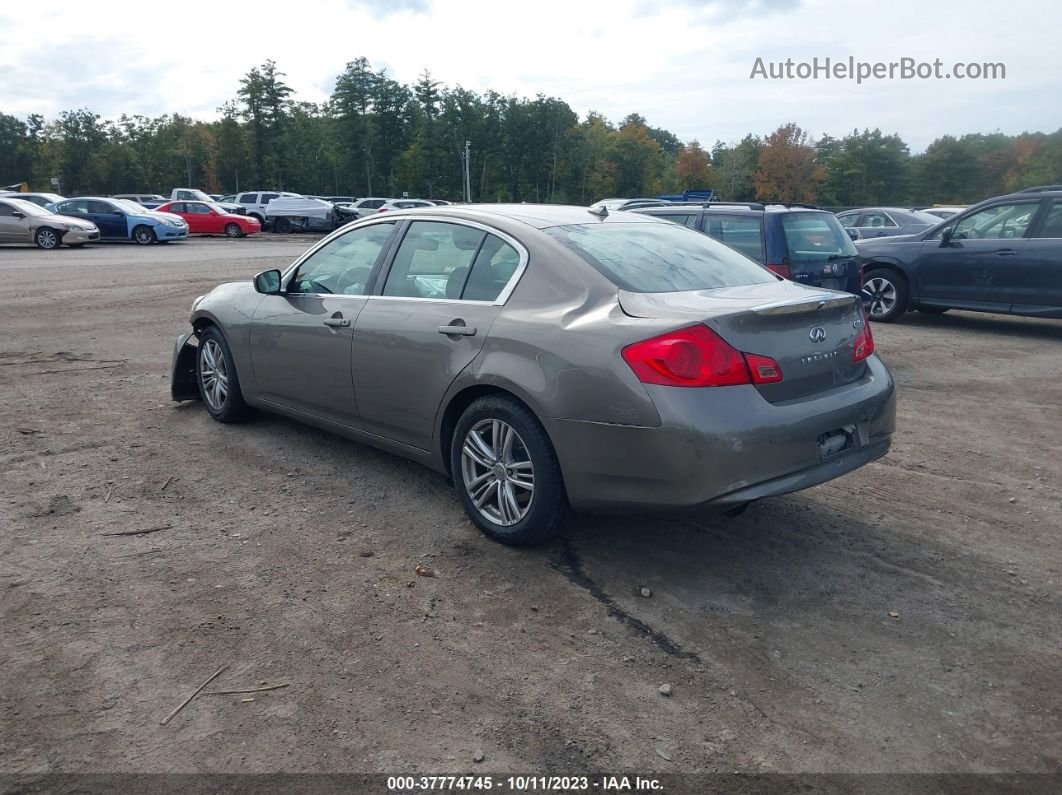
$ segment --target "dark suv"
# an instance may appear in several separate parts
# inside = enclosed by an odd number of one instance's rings
[[[939,314],[951,308],[1049,318],[1062,318],[1062,191],[1050,186],[988,199],[923,232],[912,235],[856,241],[864,262],[865,285],[870,295],[871,319],[886,322],[898,319],[909,309]]]
[[[852,240],[833,214],[813,209],[755,203],[712,202],[705,204],[670,204],[665,206],[638,208],[636,212],[666,219],[706,234],[757,261],[779,275],[803,284],[861,294],[860,260]]]

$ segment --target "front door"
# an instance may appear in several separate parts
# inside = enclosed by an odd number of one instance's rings
[[[87,200],[87,218],[98,226],[101,236],[107,238],[128,239],[130,235],[127,216],[124,211],[109,203],[97,200]]]
[[[30,242],[29,225],[26,219],[15,216],[16,209],[10,204],[0,201],[0,242]]]
[[[950,227],[953,231],[947,245],[943,244],[941,237],[943,230],[937,232],[935,238],[926,240],[919,255],[917,270],[920,298],[930,302],[988,310],[1007,311],[1011,302],[1010,296],[1015,288],[1016,265],[1026,256],[1027,242],[1025,236],[1040,204],[1038,197],[1027,200],[1007,201],[962,216]]]
[[[476,358],[502,305],[509,284],[517,278],[522,259],[515,245],[472,224],[418,220],[411,222],[395,254],[382,288],[377,288],[356,322],[353,350],[355,387],[364,430],[424,450],[430,450],[436,416],[443,398],[456,376]]]
[[[352,230],[330,241],[310,254],[291,275],[282,294],[266,296],[255,311],[251,326],[251,353],[253,374],[259,395],[270,402],[350,427],[358,427],[358,415],[352,379],[351,344],[355,321],[363,309],[376,267],[396,226],[395,221]]]

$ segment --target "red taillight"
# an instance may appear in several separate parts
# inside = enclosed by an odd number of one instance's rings
[[[774,273],[786,279],[792,279],[792,274],[789,265],[785,264],[768,264],[766,267]]]
[[[767,384],[780,382],[784,379],[781,369],[775,360],[765,356],[745,353],[744,355],[754,384]]]
[[[874,353],[874,343],[869,321],[865,321],[863,328],[854,340],[853,351],[853,362],[857,363],[867,359],[870,355]]]
[[[378,209],[377,212],[380,213],[387,211],[390,208],[382,207]]]
[[[629,345],[623,349],[622,356],[642,383],[668,386],[699,387],[729,386],[753,383],[771,383],[783,380],[781,370],[772,359],[754,354],[742,354],[704,325],[696,325]]]

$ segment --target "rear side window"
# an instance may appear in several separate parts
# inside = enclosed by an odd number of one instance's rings
[[[268,204],[272,200],[278,198],[279,194],[275,193],[262,193],[259,203],[264,204]]]
[[[463,300],[486,301],[496,301],[517,270],[520,260],[520,256],[516,249],[496,236],[488,234],[476,257],[461,295]]]
[[[250,204],[255,203],[256,198],[257,194],[253,193],[243,193],[245,194],[240,194],[237,200],[238,203],[246,203]]]
[[[1037,237],[1042,238],[1062,238],[1062,200],[1055,199],[1051,204],[1047,215],[1042,224]]]
[[[670,224],[642,223],[604,223],[553,227],[543,230],[573,251],[623,290],[647,293],[710,289],[773,282],[777,278],[747,258],[707,236]]]
[[[803,262],[820,261],[831,256],[857,256],[857,251],[849,236],[843,229],[835,216],[825,213],[790,213],[782,217],[781,221],[789,258],[794,265]]]
[[[705,214],[704,233],[747,256],[761,263],[765,262],[761,218],[757,216],[735,216],[718,214],[711,212]]]
[[[383,294],[388,296],[439,299],[460,297],[474,260],[487,233],[474,228],[445,222],[414,222],[409,227],[395,255],[393,263],[384,286]]]

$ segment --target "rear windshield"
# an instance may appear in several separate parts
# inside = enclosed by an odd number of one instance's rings
[[[704,235],[672,223],[608,223],[552,227],[544,230],[584,259],[622,289],[635,292],[652,293],[708,289],[774,282],[776,277],[749,259]]]
[[[789,258],[795,264],[803,262],[818,261],[831,256],[857,256],[857,251],[851,239],[842,227],[835,215],[824,213],[792,213],[782,217],[782,225],[786,239]]]

